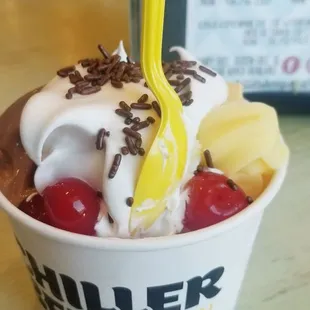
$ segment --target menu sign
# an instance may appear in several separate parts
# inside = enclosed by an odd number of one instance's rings
[[[268,94],[273,93],[310,94],[310,0],[166,0],[166,6],[163,45],[163,57],[167,62],[175,59],[176,55],[169,52],[169,47],[177,45],[185,47],[200,60],[213,68],[225,77],[229,81],[240,81],[245,87],[245,93]],[[131,14],[131,52],[134,59],[139,59],[140,53],[140,43],[142,0],[131,0],[130,10]],[[299,98],[297,102],[309,102],[307,98],[303,99]],[[281,105],[283,105],[283,98],[281,98]]]
[[[310,92],[310,0],[187,0],[186,7],[185,47],[202,61],[213,68],[221,74],[229,81],[240,81],[245,87],[245,92]]]

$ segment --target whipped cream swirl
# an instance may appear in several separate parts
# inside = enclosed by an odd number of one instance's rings
[[[150,90],[144,86],[144,79],[137,83],[125,83],[122,89],[114,88],[109,81],[98,93],[84,96],[75,93],[71,100],[65,99],[65,94],[72,85],[68,78],[61,78],[56,75],[41,91],[30,98],[23,111],[21,119],[20,130],[23,145],[30,158],[38,165],[35,175],[35,185],[38,191],[42,192],[45,187],[54,183],[61,178],[70,177],[80,178],[88,183],[95,189],[102,192],[110,214],[115,224],[110,224],[107,218],[105,209],[101,212],[96,227],[97,234],[102,237],[113,236],[125,238],[130,237],[129,230],[130,209],[126,204],[126,198],[134,196],[135,187],[144,158],[143,156],[124,155],[120,167],[114,179],[109,179],[108,174],[114,158],[115,154],[120,153],[120,148],[125,145],[123,129],[125,125],[123,119],[115,113],[120,101],[124,101],[129,104],[135,102],[142,94],[148,94],[148,103],[157,100]],[[196,138],[201,121],[211,108],[224,102],[227,97],[227,86],[223,78],[218,75],[214,77],[198,70],[199,62],[192,69],[193,69],[206,79],[206,83],[202,83],[192,77],[191,83],[181,92],[192,91],[193,104],[184,108],[183,116],[188,137],[188,159],[187,168],[182,183],[170,197],[165,197],[166,203],[166,210],[147,231],[140,232],[139,237],[170,235],[181,231],[187,193],[182,191],[182,187],[192,175],[200,159],[200,147]],[[140,131],[145,151],[149,150],[160,124],[160,120],[154,110],[134,110],[135,117],[140,117],[141,121],[151,116],[156,120],[154,124]],[[110,136],[106,141],[105,152],[97,150],[95,146],[96,137],[100,127],[110,131]],[[175,47],[170,50],[177,52],[182,60],[197,61],[187,51],[180,47]],[[122,60],[126,59],[127,55],[121,43],[115,52],[121,56]],[[76,64],[76,69],[84,76],[88,72],[81,66]],[[156,187],[156,177],[149,181]],[[170,78],[175,80],[175,75]]]

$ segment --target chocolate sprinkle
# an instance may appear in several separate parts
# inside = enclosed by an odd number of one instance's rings
[[[124,155],[128,155],[129,154],[129,150],[128,147],[125,146],[121,148],[121,153]]]
[[[57,75],[64,78],[67,77],[68,77],[69,74],[75,70],[75,66],[67,66],[69,67],[65,67],[57,71]]]
[[[86,75],[85,75],[84,79],[87,81],[95,81],[100,79],[101,77],[101,75],[99,74],[88,74]]]
[[[132,64],[134,62],[130,59],[131,58],[127,56],[127,58],[126,59],[128,64]]]
[[[77,82],[75,86],[76,86],[76,88],[81,90],[83,88],[87,86],[89,86],[89,82],[87,81],[83,81],[85,80]]]
[[[191,99],[189,99],[187,100],[182,103],[184,107],[185,106],[190,106],[193,102],[195,100]]]
[[[89,58],[84,58],[82,59],[81,59],[77,62],[80,64],[84,62],[89,61]]]
[[[234,191],[237,191],[238,190],[238,186],[236,184],[232,179],[228,179],[227,181],[227,185]]]
[[[81,64],[83,68],[89,67],[91,64],[91,60],[87,59],[85,59],[81,61]]]
[[[200,75],[196,73],[193,75],[194,78],[202,83],[206,83],[206,79]]]
[[[136,147],[132,138],[128,136],[126,136],[125,139],[125,141],[130,153],[133,155],[137,155],[137,151],[138,152]]]
[[[179,86],[181,84],[180,80],[168,80],[169,84],[173,86]]]
[[[143,121],[137,124],[135,124],[130,128],[134,131],[138,131],[142,129],[146,128],[151,124],[146,120],[144,121]]]
[[[68,93],[72,94],[76,93],[77,90],[76,87],[73,87],[68,89]]]
[[[185,61],[185,63],[186,63],[190,66],[195,66],[197,63],[197,61]]]
[[[170,69],[165,75],[165,76],[167,80],[171,77],[172,77],[173,73],[172,69],[171,71]]]
[[[74,73],[76,76],[82,80],[83,80],[83,78],[78,70],[75,70]]]
[[[197,168],[197,172],[199,173],[204,171],[204,169],[202,165],[198,165]]]
[[[134,119],[132,120],[134,124],[138,124],[140,122],[140,118],[138,117],[134,117],[136,118],[132,118]]]
[[[195,70],[191,69],[184,69],[183,72],[185,74],[194,76],[197,72]]]
[[[131,111],[131,107],[125,102],[123,101],[121,101],[120,100],[119,105],[122,109],[127,111]]]
[[[199,68],[201,71],[213,77],[215,77],[217,74],[215,72],[204,66],[200,65]]]
[[[157,101],[153,101],[152,104],[152,106],[155,111],[160,118],[161,116],[161,110],[159,105]]]
[[[99,44],[98,47],[99,50],[106,59],[110,57],[110,55],[107,50],[102,46],[104,45]]]
[[[176,67],[173,69],[173,73],[175,73],[179,74],[183,72],[183,71],[182,67]]]
[[[100,72],[104,72],[109,66],[109,64],[101,64],[103,65],[99,65],[97,68],[98,71]]]
[[[108,175],[110,179],[114,178],[119,168],[121,162],[122,156],[121,154],[116,154],[114,157],[114,158],[111,168],[109,172],[109,175]]]
[[[111,80],[112,87],[113,86],[116,88],[122,88],[123,87],[123,83],[121,81]]]
[[[116,109],[115,112],[117,115],[127,118],[131,118],[133,115],[130,111],[122,109]]]
[[[108,74],[104,76],[100,78],[101,79],[97,81],[97,84],[101,86],[105,85],[110,79],[110,75]]]
[[[82,95],[88,95],[96,93],[100,91],[101,89],[101,87],[99,86],[88,86],[90,87],[86,87],[82,89],[79,93]]]
[[[192,67],[196,65],[197,63],[196,61],[192,61],[180,60],[179,62],[181,66],[181,67],[186,68]]]
[[[141,139],[141,134],[136,131],[132,130],[131,128],[125,127],[124,129],[123,127],[123,132],[127,135],[132,137],[136,139]]]
[[[253,203],[254,201],[254,200],[251,196],[247,196],[246,199],[249,204]]]
[[[155,119],[153,117],[149,116],[148,118],[147,116],[147,121],[151,124],[155,123]]]
[[[97,135],[96,144],[96,149],[99,150],[103,150],[105,148],[105,144],[104,137],[105,139],[106,130],[103,128],[101,128],[98,133]]]
[[[147,103],[132,103],[131,106],[132,110],[133,109],[148,110],[152,108],[152,105]]]
[[[142,139],[137,139],[135,142],[135,146],[139,149],[142,145]]]
[[[92,73],[97,67],[98,65],[98,61],[96,61],[92,62],[92,64],[88,67],[87,71],[88,73]]]
[[[145,154],[145,150],[143,148],[139,148],[138,153],[140,156],[144,156]]]
[[[138,103],[145,103],[148,99],[148,95],[146,94],[144,94],[138,99]]]
[[[83,79],[82,77],[75,74],[70,73],[69,75],[69,79],[72,84],[76,84],[78,82],[83,80]]]
[[[128,67],[130,68],[126,71],[133,77],[142,78],[142,76],[141,71],[139,67]]]
[[[130,79],[128,75],[126,74],[125,73],[121,79],[123,81],[127,83],[131,82],[130,81]]]
[[[124,72],[126,67],[126,63],[125,62],[121,62],[118,68],[118,70],[115,76],[116,80],[120,80],[123,75]]]
[[[193,92],[190,91],[186,92],[179,96],[181,101],[184,101],[188,99],[191,99],[192,95],[192,93]]]
[[[111,58],[111,63],[109,67],[107,68],[106,73],[110,73],[114,67],[118,64],[121,58],[119,55],[113,55]]]
[[[131,207],[133,205],[134,201],[133,197],[128,197],[126,200],[126,202],[127,206]]]
[[[212,168],[214,168],[213,160],[212,159],[211,153],[208,149],[204,151],[204,156],[206,163],[207,167]]]
[[[131,83],[129,82],[139,83],[143,77],[141,70],[141,63],[133,63],[128,56],[126,61],[121,61],[120,55],[112,55],[99,43],[98,48],[104,58],[93,58],[95,59],[86,58],[79,61],[82,66],[87,69],[88,74],[82,77],[80,72],[73,66],[68,66],[57,71],[58,75],[64,78],[69,77],[71,83],[77,86],[76,91],[66,93],[66,98],[71,99],[74,93],[85,95],[93,94],[100,91],[100,87],[104,85],[110,80],[112,87],[119,88],[125,87],[123,83]],[[194,67],[197,63],[194,61],[184,61],[178,60],[171,63],[162,63],[164,73],[170,84],[175,87],[175,92],[180,93],[191,81],[190,77],[185,78],[185,75],[189,75],[201,82],[205,84],[206,80],[203,76],[198,74]],[[143,94],[137,101],[130,106],[135,109],[151,109],[151,105],[147,103],[148,98],[148,94]],[[190,96],[186,97],[184,93],[180,96],[184,106],[189,106],[193,101]],[[216,73],[204,66],[198,66],[201,71],[215,77]],[[159,105],[152,103],[153,108],[160,118],[161,114]],[[125,105],[120,107],[124,110],[128,110],[129,105],[125,103]],[[177,74],[175,79],[169,80],[173,74]],[[143,84],[147,87],[147,83]]]
[[[180,85],[175,88],[175,91],[178,93],[182,90],[188,85],[190,84],[191,80],[189,77],[187,78],[182,81]]]
[[[126,118],[124,122],[126,125],[130,125],[132,123],[132,119],[128,117],[129,118]]]
[[[71,92],[70,94],[69,90],[67,94],[66,92],[65,98],[66,96],[66,99],[72,99],[73,96]]]
[[[139,83],[141,79],[136,77],[132,78],[131,81],[135,83]]]

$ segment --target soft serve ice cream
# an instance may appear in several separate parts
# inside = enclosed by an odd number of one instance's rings
[[[103,57],[99,59],[83,59],[76,65],[58,70],[58,75],[39,92],[32,96],[23,109],[20,125],[20,135],[23,146],[29,157],[37,166],[34,178],[35,187],[40,194],[50,186],[65,178],[73,178],[82,180],[99,193],[101,204],[95,227],[96,235],[103,237],[110,236],[129,237],[129,220],[135,187],[143,161],[153,141],[160,124],[160,110],[155,98],[143,80],[139,64],[133,63],[127,56],[121,43],[119,47],[111,56],[102,46],[98,46]],[[273,165],[274,160],[270,154],[272,148],[287,150],[284,144],[274,140],[279,136],[276,114],[258,113],[264,108],[258,107],[252,114],[248,109],[248,103],[229,105],[226,101],[228,97],[228,87],[223,78],[194,59],[187,51],[180,47],[170,49],[180,55],[181,61],[162,64],[166,77],[180,97],[184,106],[183,117],[187,134],[188,146],[187,167],[182,182],[170,197],[163,197],[166,204],[165,211],[147,231],[139,231],[139,237],[176,234],[182,231],[189,190],[187,184],[194,174],[202,173],[204,169],[200,165],[200,156],[207,149],[209,150],[202,162],[210,160],[209,151],[211,151],[216,169],[215,174],[224,173],[233,178],[246,179],[259,179],[258,175],[264,175],[266,180],[278,166]],[[269,137],[268,150],[260,153],[262,142],[249,158],[243,158],[238,162],[239,147],[244,143],[246,129],[240,130],[238,135],[239,124],[245,125],[254,118],[260,123],[252,125],[253,133],[258,133],[257,126],[272,125],[273,134]],[[237,132],[230,135],[239,141],[233,149],[233,138],[226,137],[222,139],[229,130],[233,123]],[[254,169],[257,160],[268,168]],[[286,159],[287,151],[278,151],[282,154],[281,163]],[[247,206],[252,200],[247,197],[247,203],[242,204],[241,209]],[[263,186],[256,190],[255,197],[262,192]],[[264,122],[264,118],[258,115],[273,115]],[[229,149],[225,149],[223,140],[229,143]],[[163,156],[167,156],[164,146],[161,150]],[[245,195],[236,190],[238,195],[237,199]],[[208,172],[214,173],[209,162]],[[156,175],[151,185],[156,187]],[[230,183],[230,188],[234,189],[235,183]],[[264,140],[265,135],[259,137]]]
[[[72,98],[68,99],[68,92],[73,86],[69,77],[56,77],[50,82],[37,94],[30,99],[24,109],[21,120],[21,137],[25,150],[29,156],[38,166],[35,176],[35,186],[39,192],[59,179],[70,176],[84,180],[97,190],[102,192],[110,215],[114,221],[114,226],[110,224],[104,216],[97,225],[97,231],[99,235],[105,235],[128,236],[128,226],[130,209],[126,203],[127,199],[133,196],[136,181],[144,158],[141,153],[147,152],[158,129],[160,122],[159,114],[151,106],[156,104],[156,99],[141,79],[139,67],[131,66],[138,69],[136,80],[127,83],[123,81],[118,85],[108,82],[94,93],[86,95],[73,93]],[[199,63],[181,48],[173,48],[181,54],[181,59],[193,63],[184,71],[189,73],[174,73],[167,65],[166,72],[172,84],[181,89],[182,81],[189,79],[189,83],[179,92],[185,105],[184,112],[184,117],[188,135],[190,153],[187,174],[191,176],[199,162],[196,137],[201,120],[210,110],[214,106],[223,103],[227,96],[227,87],[223,78],[213,72],[209,74],[199,70]],[[181,230],[185,202],[179,187],[172,197],[167,197],[167,208],[164,214],[146,234],[151,235],[171,234]],[[135,132],[141,136],[142,143],[138,155],[126,154],[128,146],[125,140],[128,136],[123,132],[125,127],[140,126],[134,122],[139,118],[141,123],[150,121],[145,128]],[[109,137],[104,138],[105,147],[103,152],[95,148],[95,140],[101,128],[109,132]],[[109,176],[112,164],[116,154],[121,154],[121,162],[117,172],[113,178]],[[75,71],[86,78],[92,75],[86,71],[90,66],[83,67],[83,62],[74,68],[71,74]],[[117,51],[120,56],[119,63],[128,60],[121,46]],[[199,71],[202,81],[191,77],[191,70]],[[130,125],[126,124],[130,118],[134,120]],[[131,112],[125,109],[131,105]]]

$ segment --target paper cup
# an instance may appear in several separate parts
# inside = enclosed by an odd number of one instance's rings
[[[234,309],[239,291],[265,207],[270,204],[285,178],[286,166],[276,173],[267,189],[252,205],[232,218],[211,227],[197,231],[173,236],[132,240],[109,238],[104,239],[74,234],[45,225],[25,215],[0,194],[0,205],[6,210],[12,223],[15,235],[32,278],[37,293],[43,308],[50,310],[75,310],[79,309],[96,310],[162,310],[166,309],[173,310],[193,309],[206,310],[230,310]]]

